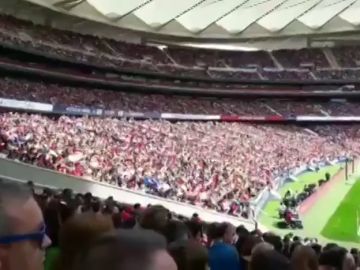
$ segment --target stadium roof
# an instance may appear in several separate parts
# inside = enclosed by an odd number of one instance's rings
[[[94,21],[106,25],[115,26],[124,29],[139,31],[159,35],[188,38],[247,40],[257,38],[306,36],[323,34],[352,33],[359,31],[360,19],[360,0],[25,0],[28,2],[48,8],[58,12],[65,13],[86,20]],[[23,2],[18,0],[14,2]]]

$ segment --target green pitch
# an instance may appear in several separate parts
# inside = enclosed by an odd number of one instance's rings
[[[339,241],[355,242],[359,242],[360,239],[358,235],[358,218],[360,206],[360,180],[356,181],[340,203],[333,214],[328,221],[321,233],[325,237],[332,240]]]
[[[319,179],[325,178],[325,174],[328,172],[332,176],[340,170],[340,165],[336,164],[338,165],[328,166],[321,169],[317,172],[306,172],[297,177],[297,182],[287,182],[284,186],[280,188],[279,193],[283,197],[287,190],[291,189],[292,191],[297,192],[302,191],[305,185],[317,183]],[[275,225],[278,221],[278,210],[280,206],[280,201],[269,201],[263,210],[263,212],[260,216],[260,223],[273,230],[277,230],[276,225]]]
[[[283,235],[290,232],[303,237],[316,237],[321,243],[333,242],[337,242],[343,246],[348,247],[352,247],[359,243],[360,239],[357,235],[357,210],[360,216],[360,178],[357,183],[354,176],[349,179],[354,183],[346,183],[346,181],[335,181],[329,190],[323,194],[319,200],[315,202],[305,214],[300,217],[303,222],[304,229],[300,230],[278,229],[276,224],[279,220],[278,215],[278,210],[280,205],[278,201],[270,201],[265,207],[259,218],[260,223],[270,230]],[[303,189],[304,185],[317,182],[320,178],[324,178],[325,173],[328,172],[333,176],[341,168],[339,164],[323,168],[318,172],[307,172],[299,176],[297,182],[290,182],[283,186],[278,192],[283,196],[287,190],[299,191]]]

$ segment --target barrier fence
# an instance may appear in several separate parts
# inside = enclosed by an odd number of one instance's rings
[[[23,182],[32,181],[37,185],[41,187],[48,187],[54,189],[59,189],[70,188],[78,193],[83,193],[90,192],[94,195],[100,198],[105,199],[112,195],[115,200],[120,202],[130,204],[139,203],[143,205],[162,205],[171,211],[190,218],[195,212],[199,214],[204,221],[209,222],[229,222],[235,225],[244,225],[250,230],[254,230],[255,223],[251,220],[233,216],[206,209],[196,206],[167,199],[140,192],[118,187],[108,184],[81,178],[66,175],[55,171],[42,168],[12,160],[0,158],[0,177],[11,178]]]

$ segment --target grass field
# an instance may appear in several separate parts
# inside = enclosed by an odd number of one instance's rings
[[[358,227],[358,223],[357,218],[360,207],[360,181],[356,181],[348,192],[326,224],[321,233],[325,237],[332,240],[338,241],[342,241],[359,242],[360,238],[357,234]]]
[[[321,243],[336,242],[348,248],[356,246],[360,244],[360,238],[357,234],[358,228],[357,220],[358,212],[360,213],[360,183],[359,174],[350,176],[348,183],[345,180],[345,175],[343,170],[332,180],[331,184],[326,190],[322,190],[320,197],[311,204],[309,209],[301,217],[303,222],[304,228],[300,230],[282,229],[277,228],[279,201],[271,201],[265,207],[259,219],[260,223],[269,229],[283,235],[290,232],[303,237],[316,237]],[[307,172],[299,176],[297,182],[290,182],[283,186],[278,192],[283,196],[287,190],[300,191],[306,184],[315,183],[328,172],[333,176],[338,172],[341,167],[340,164],[323,168],[318,172]]]
[[[285,194],[287,190],[291,189],[293,191],[302,191],[305,185],[319,182],[318,180],[325,177],[325,173],[328,172],[333,175],[340,169],[340,165],[336,164],[338,165],[328,166],[321,169],[317,172],[307,172],[299,176],[296,182],[287,182],[284,186],[280,188],[279,192],[282,197]],[[263,210],[263,213],[260,217],[260,222],[267,227],[275,229],[274,225],[278,220],[278,210],[280,206],[280,201],[269,201]]]

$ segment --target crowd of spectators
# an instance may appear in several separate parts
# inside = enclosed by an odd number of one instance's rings
[[[295,168],[319,160],[331,160],[337,157],[347,155],[358,155],[358,132],[352,127],[351,132],[346,129],[334,132],[330,129],[328,134],[317,135],[295,126],[274,126],[242,124],[238,123],[188,122],[173,123],[165,121],[135,121],[123,119],[97,118],[61,116],[55,119],[35,114],[3,113],[0,117],[0,151],[5,157],[51,169],[64,173],[108,183],[131,189],[201,206],[230,214],[248,216],[248,201],[260,193],[262,189],[272,186],[273,179]]]
[[[0,152],[6,157],[48,168],[64,173],[104,182],[201,206],[236,215],[248,216],[248,201],[266,187],[271,186],[274,178],[294,168],[316,160],[332,159],[339,156],[357,154],[359,133],[356,125],[338,128],[334,126],[312,126],[307,129],[293,126],[273,126],[233,123],[215,123],[183,122],[173,123],[164,121],[99,118],[76,118],[65,116],[54,118],[35,114],[9,113],[0,114]],[[340,116],[359,115],[359,109],[356,103],[332,102],[316,103],[312,101],[215,99],[160,95],[144,95],[105,90],[63,86],[8,77],[0,80],[0,97],[4,98],[48,103],[79,107],[85,106],[133,112],[158,112],[242,115],[258,116],[275,115],[331,115]]]
[[[161,205],[153,205],[143,206],[139,204],[125,205],[115,201],[110,197],[103,201],[90,193],[82,194],[75,193],[70,189],[59,190],[39,189],[30,181],[26,186],[4,181],[0,179],[0,206],[4,224],[8,224],[9,230],[0,229],[0,250],[3,252],[0,261],[3,270],[42,270],[45,266],[45,270],[172,270],[289,270],[320,270],[324,269],[355,270],[359,268],[359,251],[356,247],[349,250],[334,243],[324,244],[313,238],[301,238],[290,233],[282,237],[274,233],[260,231],[255,224],[253,230],[223,222],[207,223],[201,220],[201,216],[195,213],[188,218],[169,211]],[[41,265],[46,251],[45,265]],[[36,229],[36,224],[42,224],[41,228]]]
[[[0,78],[0,98],[5,98],[63,105],[68,106],[82,107],[82,106],[116,110],[122,110],[126,112],[162,112],[192,114],[216,114],[239,115],[255,115],[259,116],[278,115],[288,116],[293,115],[311,115],[352,116],[360,114],[360,109],[357,102],[325,102],[310,100],[298,100],[286,99],[282,100],[276,99],[251,99],[215,98],[171,95],[147,94],[148,95],[127,92],[66,86],[52,83],[30,81],[25,79],[6,77]]]
[[[210,77],[224,79],[285,80],[310,80],[333,79],[357,79],[359,74],[360,50],[357,46],[340,47],[335,49],[323,49],[279,50],[270,52],[264,51],[227,51],[204,49],[160,46],[139,44],[134,44],[70,32],[37,25],[8,16],[0,15],[0,44],[8,46],[17,46],[21,48],[47,54],[53,57],[60,57],[68,60],[115,68],[123,68],[171,74],[179,76]]]

